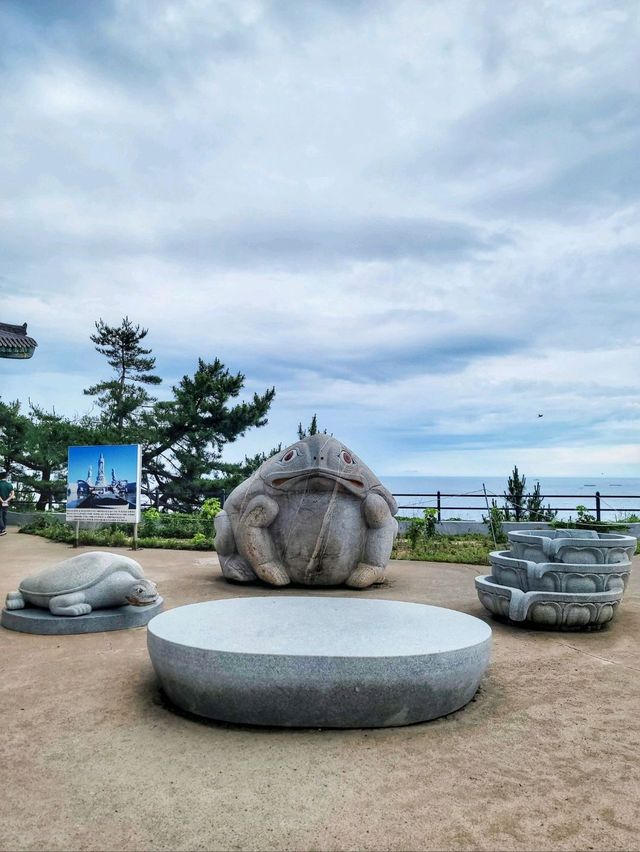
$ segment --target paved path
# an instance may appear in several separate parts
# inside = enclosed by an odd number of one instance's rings
[[[0,630],[1,777],[0,848],[15,850],[325,850],[627,850],[640,848],[640,564],[636,564],[632,586],[612,628],[597,634],[559,634],[521,630],[493,623],[494,646],[490,671],[476,700],[458,713],[434,722],[396,729],[339,731],[259,729],[192,721],[163,706],[147,654],[145,629],[83,636],[43,637]],[[389,569],[389,585],[358,593],[363,596],[422,602],[451,607],[485,619],[472,583],[478,567],[394,561]],[[222,580],[214,554],[145,550],[136,554],[149,576],[157,581],[169,607],[217,598],[268,593],[263,587],[234,587]],[[12,531],[0,540],[0,594],[15,588],[21,577],[79,551]],[[336,590],[320,594],[355,594]]]

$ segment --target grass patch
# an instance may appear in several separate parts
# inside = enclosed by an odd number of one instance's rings
[[[414,544],[406,537],[400,537],[396,540],[392,554],[392,559],[472,564],[483,565],[489,565],[489,552],[498,549],[506,549],[508,545],[499,543],[497,549],[492,538],[482,534],[470,533],[462,535],[451,535],[437,534],[430,537],[422,537]]]

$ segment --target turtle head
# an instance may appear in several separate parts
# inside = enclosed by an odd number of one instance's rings
[[[156,584],[152,581],[147,579],[138,579],[130,586],[125,596],[128,603],[135,606],[146,606],[154,603],[158,597],[158,592]]]

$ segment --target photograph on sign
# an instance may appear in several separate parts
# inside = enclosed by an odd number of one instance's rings
[[[68,457],[67,520],[78,520],[137,523],[140,519],[140,488],[141,454],[139,445],[69,446]]]

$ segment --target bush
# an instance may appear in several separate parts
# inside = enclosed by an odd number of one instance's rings
[[[491,533],[496,542],[504,542],[508,540],[502,524],[504,510],[499,508],[496,500],[492,499],[488,517],[483,515],[482,519],[484,523],[488,525]]]
[[[222,509],[220,500],[216,498],[207,498],[204,502],[200,510],[201,517],[208,520],[213,520]]]
[[[423,536],[423,529],[424,523],[422,519],[416,518],[411,518],[409,521],[406,533],[406,537],[410,544],[412,549],[416,549],[418,547],[419,543]]]
[[[209,549],[212,544],[211,539],[201,533],[196,533],[191,540],[192,545],[197,549]]]
[[[214,550],[211,532],[211,522],[196,516],[182,515],[163,515],[154,509],[144,512],[144,522],[139,526],[143,534],[138,537],[138,546],[152,548],[198,550]],[[81,545],[105,547],[129,547],[133,545],[132,526],[125,524],[112,524],[93,529],[79,529],[77,542]],[[61,543],[75,544],[76,537],[74,525],[57,519],[47,518],[43,516],[35,519],[20,529],[20,533],[33,534]],[[175,536],[167,535],[166,531],[158,528],[163,527],[176,530],[180,534]],[[172,522],[165,525],[164,518],[173,518]],[[150,528],[160,534],[148,535]],[[185,518],[192,523],[188,524],[183,523]],[[190,529],[190,534],[186,535],[186,529]]]
[[[153,507],[143,512],[143,520],[139,530],[141,538],[159,538],[191,540],[195,534],[202,534],[212,539],[212,525],[209,517],[201,514],[196,515],[181,513],[162,513]],[[215,512],[215,506],[209,506],[207,512]]]
[[[436,535],[437,511],[434,507],[424,508],[424,533],[427,538],[430,538]]]

